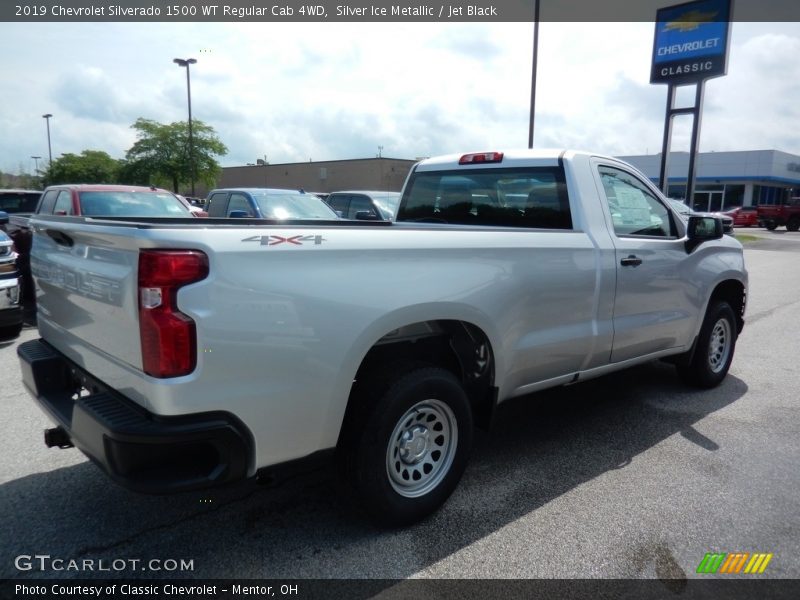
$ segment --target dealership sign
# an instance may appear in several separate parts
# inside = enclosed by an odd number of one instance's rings
[[[697,82],[701,80],[726,74],[731,0],[700,0],[693,2],[662,8],[657,11],[656,24],[650,83],[683,84]]]

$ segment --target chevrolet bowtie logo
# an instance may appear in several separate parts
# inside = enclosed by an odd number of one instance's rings
[[[663,29],[664,32],[671,31],[675,31],[686,32],[695,30],[701,25],[705,23],[712,22],[714,18],[719,12],[702,12],[694,10],[683,14],[673,21],[666,23]]]

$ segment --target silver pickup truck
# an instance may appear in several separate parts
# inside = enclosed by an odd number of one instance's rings
[[[40,339],[19,346],[24,385],[57,426],[45,432],[48,446],[77,446],[114,480],[134,490],[159,493],[205,487],[256,476],[275,477],[290,468],[333,459],[372,515],[384,523],[408,524],[434,511],[452,493],[466,466],[475,426],[487,427],[498,403],[544,388],[574,383],[655,359],[670,359],[686,382],[703,387],[715,386],[726,376],[743,323],[747,284],[742,248],[712,216],[692,215],[684,222],[642,174],[614,158],[579,152],[514,151],[473,153],[422,160],[409,173],[395,222],[138,219],[47,216],[33,218],[32,270],[36,280]]]

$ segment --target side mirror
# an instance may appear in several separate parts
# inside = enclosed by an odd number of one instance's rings
[[[687,227],[687,232],[686,251],[691,252],[698,246],[704,242],[716,239],[721,239],[723,236],[723,226],[722,221],[719,217],[700,215],[690,215]]]
[[[378,215],[371,211],[357,211],[355,216],[356,220],[381,220]]]
[[[247,211],[239,210],[234,210],[229,213],[229,218],[246,218],[250,215],[248,215]]]
[[[4,211],[0,211],[0,225],[4,225],[8,224],[9,220],[9,218],[8,213]]]

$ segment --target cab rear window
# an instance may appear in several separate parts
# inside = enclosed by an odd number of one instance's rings
[[[566,184],[562,168],[556,167],[499,168],[430,172],[416,172],[411,176],[396,221],[546,229],[572,229],[572,222]]]

